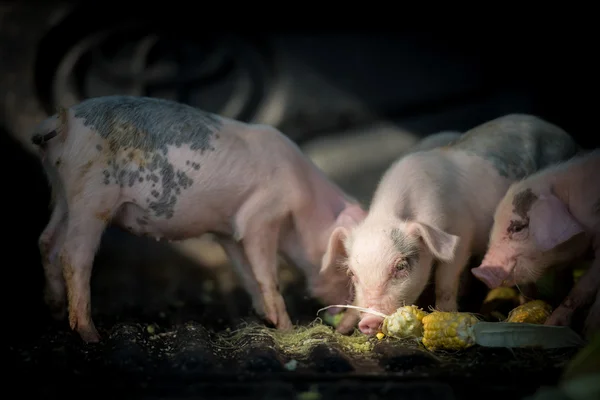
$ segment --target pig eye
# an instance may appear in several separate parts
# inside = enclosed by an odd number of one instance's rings
[[[509,226],[507,230],[509,234],[513,234],[522,232],[524,230],[528,227],[528,221],[522,222],[524,221],[518,221],[514,220],[512,221],[511,221]]]
[[[346,268],[346,273],[348,277],[353,277],[354,275],[352,271],[348,268],[347,270]]]
[[[405,270],[409,268],[409,264],[407,260],[402,260],[398,262],[397,262],[395,266],[395,269],[399,271],[401,271]]]

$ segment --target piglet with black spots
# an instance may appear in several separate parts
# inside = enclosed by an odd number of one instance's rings
[[[469,130],[448,145],[427,150],[412,152],[402,157],[387,170],[376,189],[367,217],[356,226],[349,229],[343,226],[333,230],[322,269],[326,270],[337,264],[344,265],[353,281],[355,292],[355,305],[390,315],[400,306],[414,304],[429,282],[432,269],[435,262],[436,309],[443,311],[456,311],[460,277],[472,255],[484,255],[496,207],[511,183],[546,166],[572,157],[580,149],[567,133],[558,127],[531,115],[512,114],[495,119]],[[359,329],[366,334],[376,334],[384,319],[366,313],[359,322]],[[343,320],[339,331],[348,331],[354,324]]]
[[[37,147],[53,191],[53,210],[49,223],[38,240],[46,277],[45,300],[58,318],[62,318],[68,307],[70,325],[87,343],[101,340],[90,314],[90,279],[93,261],[103,232],[109,224],[115,224],[135,234],[174,240],[197,237],[205,233],[213,233],[226,252],[252,299],[254,310],[279,329],[289,329],[292,324],[277,283],[277,254],[305,272],[312,294],[327,304],[347,301],[349,294],[348,277],[333,270],[326,274],[319,274],[319,268],[330,234],[336,227],[353,225],[367,215],[360,205],[329,180],[287,137],[272,127],[247,124],[201,111],[190,106],[162,99],[125,96],[109,96],[89,99],[48,118],[36,128],[32,141]]]
[[[551,269],[569,268],[592,253],[595,258],[591,266],[575,285],[569,294],[548,319],[546,325],[570,325],[575,310],[593,303],[585,323],[585,329],[590,333],[600,330],[600,183],[598,176],[600,169],[600,149],[581,155],[567,162],[548,167],[512,185],[497,207],[489,241],[489,248],[480,266],[470,271],[490,288],[528,284],[536,281]]]

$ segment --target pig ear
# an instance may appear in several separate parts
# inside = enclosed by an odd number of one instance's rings
[[[336,220],[336,226],[343,226],[347,228],[350,228],[359,223],[366,217],[367,213],[363,208],[358,205],[347,205],[338,216]]]
[[[540,197],[532,206],[529,217],[530,218],[529,229],[538,247],[542,251],[546,251],[550,250],[580,233],[584,232],[583,228],[574,218],[563,203],[556,196],[549,194]]]
[[[423,223],[416,222],[412,222],[409,227],[409,231],[421,237],[424,241],[435,258],[445,262],[449,262],[453,260],[460,238],[457,236],[449,234],[443,231]]]
[[[337,264],[340,258],[347,257],[346,248],[345,250],[344,241],[348,235],[348,229],[343,226],[337,226],[333,231],[329,239],[328,246],[322,260],[321,273],[323,273],[329,270]]]

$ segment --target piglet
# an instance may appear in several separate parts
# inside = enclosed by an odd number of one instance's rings
[[[470,271],[490,288],[519,285],[535,282],[549,270],[567,268],[585,257],[590,251],[595,255],[591,266],[575,285],[567,296],[547,320],[548,325],[570,325],[574,310],[590,304],[599,296],[600,282],[600,182],[597,175],[600,170],[600,149],[588,153],[579,155],[571,160],[544,169],[522,180],[511,185],[495,211],[494,224],[489,237],[489,247],[480,266]],[[586,320],[586,330],[598,330],[600,322],[600,300],[596,299]]]
[[[201,111],[190,106],[163,99],[127,96],[109,96],[88,99],[68,109],[64,108],[38,125],[31,141],[36,144],[52,188],[53,208],[49,223],[38,240],[46,279],[45,300],[58,318],[65,313],[65,282],[70,326],[88,343],[101,340],[90,314],[90,279],[94,257],[104,230],[111,223],[137,235],[145,235],[158,239],[179,240],[213,233],[231,261],[251,297],[255,311],[279,329],[288,329],[292,325],[277,283],[277,254],[305,272],[311,293],[327,304],[349,301],[349,277],[334,270],[319,275],[320,264],[331,233],[335,227],[351,226],[367,216],[362,207],[328,179],[285,135],[270,126],[247,124]]]
[[[353,282],[356,306],[372,309],[390,315],[400,306],[414,303],[423,291],[429,280],[433,264],[438,263],[435,272],[436,297],[435,308],[444,311],[457,311],[457,298],[460,276],[472,255],[483,255],[493,220],[494,210],[511,183],[543,167],[569,158],[578,151],[578,147],[566,132],[558,127],[531,115],[510,114],[475,127],[447,146],[409,153],[395,162],[384,174],[374,194],[368,215],[363,221],[350,229],[345,226],[337,228],[332,232],[322,270],[326,271],[335,265],[344,264]],[[366,334],[376,334],[383,319],[366,313],[359,323],[359,329]],[[352,321],[342,321],[340,333],[353,327]]]

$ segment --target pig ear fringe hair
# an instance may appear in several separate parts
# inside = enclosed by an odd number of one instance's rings
[[[570,328],[565,326],[549,326],[537,324],[506,322],[490,322],[480,321],[472,325],[472,335],[476,344],[483,347],[523,348],[524,347],[546,349],[552,349],[570,347],[580,347],[585,345],[586,341]],[[317,314],[324,310],[335,307],[354,309],[384,318],[388,318],[390,316],[380,312],[361,307],[349,305],[330,305],[317,311]]]

